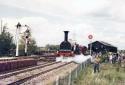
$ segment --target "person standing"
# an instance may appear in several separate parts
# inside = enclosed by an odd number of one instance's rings
[[[112,63],[112,57],[113,59],[112,54],[110,54],[109,58],[111,65]]]
[[[100,59],[98,55],[97,55],[94,60],[94,72],[95,74],[98,70],[99,73],[100,69]]]
[[[119,55],[118,56],[118,65],[121,66],[122,57]]]

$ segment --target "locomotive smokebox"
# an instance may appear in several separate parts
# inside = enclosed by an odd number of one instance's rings
[[[68,41],[68,32],[70,31],[64,31],[64,41]]]

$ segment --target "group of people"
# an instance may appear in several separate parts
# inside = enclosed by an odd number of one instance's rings
[[[111,64],[115,64],[116,62],[121,63],[122,57],[121,55],[117,54],[110,54],[109,56],[109,60]]]
[[[122,63],[120,62],[124,59],[123,58],[121,55],[117,54],[111,54],[109,55],[108,55],[106,59],[104,60],[106,60],[112,64],[115,64],[117,61],[120,65]],[[97,55],[94,55],[92,62],[93,62],[94,68],[94,73],[101,71],[100,70],[101,56],[100,54],[95,54]]]

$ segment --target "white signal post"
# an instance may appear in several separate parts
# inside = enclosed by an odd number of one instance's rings
[[[16,57],[20,56],[19,55],[19,31],[21,27],[21,24],[18,22],[19,23],[15,26],[17,27],[16,34]]]
[[[27,56],[27,49],[28,45],[27,47],[28,41],[27,37],[25,41],[25,56]]]
[[[15,26],[17,27],[16,34],[16,57],[20,56],[19,55],[19,42],[20,30],[21,27],[27,27],[27,30],[25,32],[25,53],[27,56],[27,50],[28,46],[27,48],[29,34],[29,26],[25,25],[26,26],[22,26],[18,21],[18,24]]]
[[[30,30],[28,28],[30,28],[26,25],[25,25],[27,28],[27,30],[25,32],[25,56],[27,56],[27,51],[28,47],[27,44],[28,46],[28,41],[30,33]]]
[[[92,41],[93,37],[94,36],[90,35],[88,37],[90,41],[90,55],[92,55]]]

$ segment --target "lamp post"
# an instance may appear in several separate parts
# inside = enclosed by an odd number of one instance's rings
[[[20,56],[19,55],[19,31],[21,27],[21,24],[18,22],[17,26],[16,24],[17,29],[16,34],[16,57]]]
[[[27,30],[25,32],[25,56],[27,56],[28,43],[28,39],[30,34],[30,31],[27,27]],[[26,25],[25,24],[25,26],[26,26]]]

